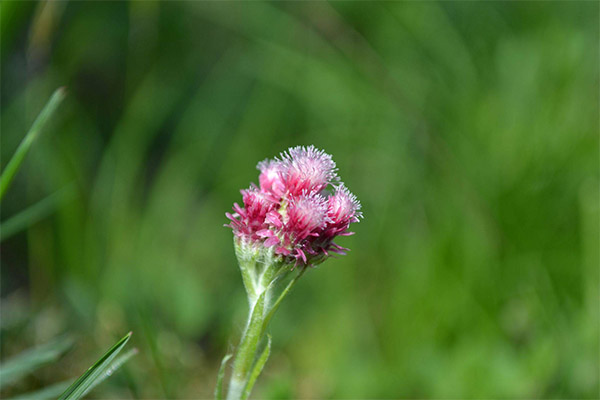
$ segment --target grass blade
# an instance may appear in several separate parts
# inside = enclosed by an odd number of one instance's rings
[[[114,374],[121,366],[138,353],[138,349],[135,348],[130,350],[118,358],[109,366],[102,373],[83,394],[82,397],[84,396],[92,390],[106,379]]]
[[[58,88],[53,94],[48,102],[37,117],[29,131],[19,145],[15,153],[6,166],[0,177],[0,200],[3,198],[31,147],[33,143],[39,135],[42,129],[61,103],[66,94],[65,88]]]
[[[45,365],[57,361],[73,344],[72,339],[63,337],[35,348],[28,350],[5,362],[0,367],[0,389],[11,384],[22,377]]]
[[[35,391],[22,394],[12,398],[9,400],[51,400],[55,399],[68,388],[71,383],[71,380],[68,380],[51,385]]]
[[[1,223],[0,236],[0,242],[5,240],[25,229],[37,222],[53,213],[57,206],[63,201],[73,198],[75,193],[74,186],[71,185],[59,190],[24,210]]]
[[[268,338],[267,344],[264,349],[254,366],[243,394],[242,399],[248,399],[251,392],[256,381],[258,377],[262,371],[267,360],[270,354],[271,340],[270,334]]]
[[[88,390],[91,386],[95,384],[96,380],[101,379],[103,373],[114,359],[127,343],[133,333],[130,332],[119,341],[80,377],[60,396],[59,400],[78,399],[82,397]]]
[[[215,400],[222,400],[223,398],[222,392],[223,380],[227,363],[229,360],[233,355],[232,354],[229,354],[225,355],[221,362],[221,364],[218,372],[217,381],[214,394]]]

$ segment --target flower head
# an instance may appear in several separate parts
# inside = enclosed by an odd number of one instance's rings
[[[269,228],[265,221],[266,215],[278,205],[269,200],[267,196],[253,187],[250,188],[241,191],[244,207],[240,207],[237,203],[233,203],[234,214],[226,213],[226,215],[231,221],[228,226],[232,228],[236,236],[254,241],[261,239],[258,233],[263,229]]]
[[[342,232],[346,230],[351,222],[358,222],[360,217],[362,217],[362,213],[359,211],[361,206],[355,195],[352,194],[344,184],[341,184],[335,188],[335,193],[328,198],[328,216],[331,222],[328,227],[332,228],[335,227],[338,231]]]
[[[261,191],[271,195],[275,198],[278,198],[282,196],[285,190],[284,175],[285,168],[282,162],[277,160],[271,160],[267,159],[259,163],[257,167],[261,172],[259,176],[259,182]]]
[[[307,192],[320,191],[326,188],[329,184],[338,179],[336,172],[336,166],[330,155],[321,150],[316,149],[313,145],[307,147],[299,146],[289,149],[286,153],[282,153],[282,162],[285,166],[285,173],[284,178],[287,191],[292,195],[299,195],[303,192]]]
[[[272,249],[275,255],[290,263],[306,265],[314,265],[320,263],[332,253],[344,253],[345,249],[332,242],[337,236],[351,235],[348,230],[351,223],[358,222],[361,216],[360,204],[354,195],[341,182],[333,187],[333,195],[326,192],[327,187],[338,181],[335,164],[330,155],[312,146],[306,147],[297,146],[282,154],[280,159],[262,161],[257,165],[260,171],[259,186],[242,191],[244,207],[234,204],[234,214],[226,214],[231,221],[227,226],[232,228],[237,240],[256,248]]]

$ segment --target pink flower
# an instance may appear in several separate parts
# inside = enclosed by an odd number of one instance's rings
[[[300,196],[291,199],[289,207],[287,212],[286,233],[292,237],[297,241],[305,239],[309,236],[316,236],[316,233],[324,228],[329,221],[327,214],[328,208],[327,199],[317,192],[312,192],[309,194],[304,193]]]
[[[355,195],[353,195],[343,183],[335,188],[335,194],[328,197],[328,210],[327,214],[330,221],[328,225],[328,230],[331,232],[336,232],[329,234],[333,236],[341,234],[348,229],[350,223],[354,222],[358,222],[362,214],[359,210],[360,208],[360,204]]]
[[[234,204],[234,214],[226,213],[231,222],[227,226],[232,228],[236,237],[244,243],[255,247],[272,248],[274,253],[295,264],[314,265],[321,262],[332,253],[344,254],[346,250],[333,242],[336,237],[350,235],[348,230],[351,223],[358,222],[361,216],[360,204],[354,195],[341,182],[334,187],[333,182],[339,181],[334,163],[331,156],[313,146],[305,147],[297,146],[282,154],[282,160],[265,160],[258,164],[260,188],[253,186],[249,189],[242,191],[244,207]],[[329,185],[333,186],[333,194],[329,194],[325,191]]]
[[[307,192],[320,191],[326,188],[332,181],[339,180],[336,173],[336,166],[330,155],[321,150],[317,149],[312,145],[307,148],[302,146],[291,148],[286,153],[282,153],[282,161],[285,166],[285,171],[284,178],[286,190],[292,195],[299,195],[303,192]]]
[[[272,210],[277,207],[277,204],[271,201],[262,193],[252,186],[251,188],[241,191],[243,198],[244,208],[240,207],[237,203],[233,203],[234,214],[226,213],[227,218],[231,220],[230,224],[226,225],[232,228],[236,236],[255,241],[260,239],[258,232],[269,227],[265,220],[268,213]]]
[[[259,163],[257,167],[261,172],[259,178],[259,182],[261,191],[270,195],[275,200],[279,199],[284,194],[285,186],[283,175],[284,175],[285,167],[281,161],[267,159]]]

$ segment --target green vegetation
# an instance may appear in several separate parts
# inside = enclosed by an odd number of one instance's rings
[[[52,349],[0,391],[2,399],[45,389],[37,398],[56,397],[127,331],[135,332],[128,345],[140,351],[93,392],[95,398],[212,398],[222,357],[239,341],[246,312],[245,295],[224,214],[240,196],[238,189],[256,177],[255,162],[296,144],[312,144],[331,153],[349,186],[362,202],[365,219],[340,244],[353,250],[301,278],[272,321],[269,359],[252,392],[254,398],[596,398],[600,397],[599,154],[599,5],[595,2],[58,2],[0,2],[2,174],[56,88],[65,86],[69,94],[44,125],[2,199],[0,352],[3,367],[28,348],[39,348],[66,333],[74,345]]]
[[[131,352],[126,353],[122,358],[115,359],[120,352],[125,347],[131,336],[131,331],[112,347],[93,365],[61,394],[58,400],[77,400],[84,396],[96,386],[109,376],[125,362],[135,353],[135,349]]]

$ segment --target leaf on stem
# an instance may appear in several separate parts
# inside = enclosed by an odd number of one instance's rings
[[[215,396],[215,400],[221,400],[223,399],[222,392],[223,380],[227,363],[229,360],[233,355],[231,354],[226,354],[223,358],[221,362],[221,364],[218,373],[214,396]]]
[[[253,368],[250,376],[243,393],[242,399],[248,399],[251,392],[256,381],[258,377],[262,371],[270,354],[271,341],[271,337],[269,334],[267,343],[260,356],[256,362]]]
[[[298,280],[299,280],[306,270],[306,266],[300,270],[300,271],[288,284],[277,299],[269,311],[264,319],[262,327],[262,333],[265,332],[271,319],[285,297]]]

